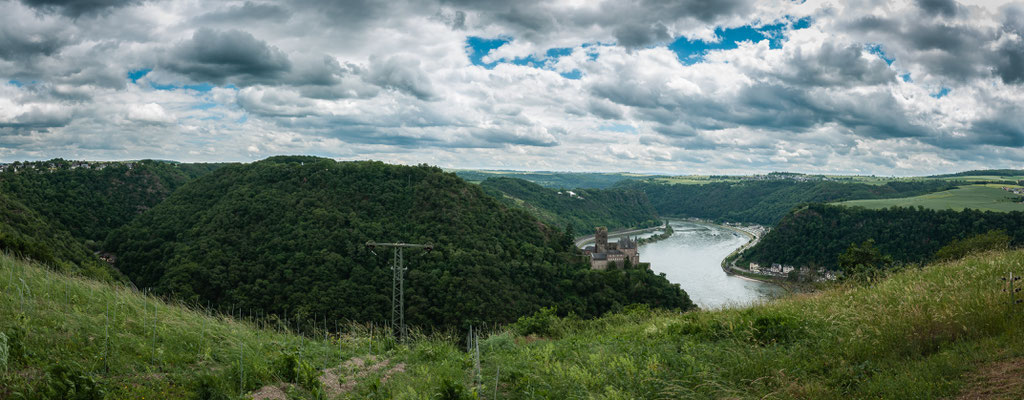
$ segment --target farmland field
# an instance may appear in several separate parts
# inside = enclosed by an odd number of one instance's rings
[[[856,200],[835,203],[843,205],[864,207],[870,209],[880,209],[894,206],[905,207],[913,207],[920,206],[931,209],[941,210],[950,209],[959,211],[967,208],[988,211],[1008,212],[1013,211],[1024,211],[1024,203],[1013,202],[1013,198],[1019,196],[1003,190],[997,185],[969,185],[950,190],[911,197],[887,199]]]

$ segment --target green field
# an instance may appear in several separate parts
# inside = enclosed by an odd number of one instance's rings
[[[856,200],[834,203],[843,205],[864,207],[870,209],[881,209],[895,206],[902,207],[915,207],[920,206],[931,209],[940,210],[949,209],[959,211],[969,208],[985,211],[1007,212],[1014,211],[1024,211],[1024,203],[1013,201],[1018,195],[1002,190],[999,185],[968,185],[951,190],[904,198],[860,200]]]

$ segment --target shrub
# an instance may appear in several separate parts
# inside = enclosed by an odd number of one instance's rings
[[[296,384],[311,391],[315,391],[321,388],[321,384],[318,378],[320,373],[317,369],[307,362],[298,357],[295,353],[286,353],[277,362],[275,366],[275,371],[284,381]]]
[[[751,336],[754,341],[762,345],[767,345],[779,343],[787,343],[797,338],[800,324],[793,318],[785,315],[777,314],[759,315],[753,322],[751,332]]]
[[[950,261],[962,258],[972,253],[987,251],[991,250],[1008,249],[1011,239],[1004,230],[993,230],[991,231],[961,240],[955,240],[938,250],[935,254],[934,258],[938,261]]]
[[[40,399],[92,400],[99,400],[104,398],[105,392],[101,384],[83,370],[78,364],[51,365],[39,389]]]
[[[559,318],[556,314],[556,307],[546,307],[541,309],[532,315],[520,317],[512,326],[514,332],[521,336],[535,335],[555,338],[559,336],[561,332]]]
[[[467,389],[462,385],[449,378],[445,378],[440,383],[432,398],[440,400],[459,400],[472,399],[473,397]]]
[[[212,374],[203,374],[195,377],[191,382],[190,388],[192,393],[191,399],[196,400],[230,400],[232,397],[233,390],[227,382],[220,376]]]

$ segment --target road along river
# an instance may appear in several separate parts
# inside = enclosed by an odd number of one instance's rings
[[[673,235],[667,239],[639,246],[640,262],[651,262],[651,269],[656,273],[665,273],[669,281],[679,284],[689,295],[692,301],[704,309],[710,309],[734,306],[742,306],[781,295],[785,291],[780,287],[773,284],[725,274],[720,264],[724,258],[747,242],[750,237],[721,226],[672,219],[670,223],[674,231]],[[630,237],[646,237],[663,232],[659,230],[642,234],[631,234]],[[617,236],[610,233],[610,241]]]

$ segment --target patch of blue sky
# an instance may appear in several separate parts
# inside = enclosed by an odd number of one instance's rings
[[[950,93],[951,89],[944,87],[943,87],[937,92],[929,95],[932,97],[938,99],[940,99]]]
[[[732,28],[725,28],[719,27],[715,29],[715,36],[721,40],[714,42],[708,42],[701,40],[690,40],[685,37],[679,37],[667,47],[676,53],[680,61],[688,66],[703,60],[708,51],[715,50],[727,50],[737,48],[742,41],[759,42],[763,40],[769,40],[769,48],[778,49],[782,47],[783,35],[788,26],[790,30],[806,29],[811,26],[812,20],[809,16],[795,20],[787,17],[787,22],[782,22],[756,27],[748,25]]]
[[[900,75],[900,77],[904,82],[912,83],[911,75],[910,73],[907,73]]]
[[[203,102],[191,106],[190,108],[196,110],[208,110],[212,108],[217,107],[219,104],[212,102]]]
[[[244,123],[248,120],[248,116],[247,114],[243,114],[239,119],[235,121],[237,123],[242,124],[240,123]]]
[[[487,69],[492,69],[500,63],[506,63],[537,68],[546,69],[551,61],[556,60],[561,57],[572,54],[572,48],[552,48],[545,51],[544,56],[539,58],[532,55],[525,57],[508,60],[496,60],[489,63],[484,62],[483,58],[493,50],[498,48],[510,42],[512,39],[502,37],[491,39],[469,36],[466,40],[469,56],[471,63],[475,65],[482,66]],[[580,79],[582,76],[582,72],[578,70],[559,74],[568,79]],[[592,54],[592,59],[596,59],[596,54]]]
[[[8,83],[17,87],[20,87],[18,88],[25,86],[23,85],[25,84],[20,81],[12,79],[13,80],[9,80]]]
[[[631,125],[621,124],[613,124],[609,125],[600,126],[599,130],[603,131],[607,131],[627,133],[636,133],[637,131],[635,127]]]
[[[132,83],[136,83],[140,79],[153,70],[150,67],[141,69],[130,71],[127,74]]]
[[[690,40],[685,37],[680,37],[667,46],[676,53],[680,61],[689,66],[703,60],[708,51],[715,50],[726,50],[738,48],[740,42],[746,41],[757,42],[768,39],[771,48],[781,48],[780,34],[785,25],[780,23],[765,26],[761,28],[754,28],[748,25],[735,28],[716,28],[715,34],[720,40],[716,42],[708,42],[701,40]]]
[[[560,73],[560,75],[568,79],[572,79],[577,80],[582,78],[582,73],[579,69],[574,69],[573,71]]]
[[[489,39],[473,36],[468,36],[466,40],[467,47],[469,48],[469,57],[472,64],[482,66],[491,70],[498,62],[486,63],[482,62],[482,58],[487,55],[490,51],[510,42],[510,40],[505,38],[499,38]]]
[[[889,66],[896,60],[894,58],[887,55],[881,45],[882,44],[873,43],[867,45],[867,50],[871,53],[876,55],[886,62]]]

